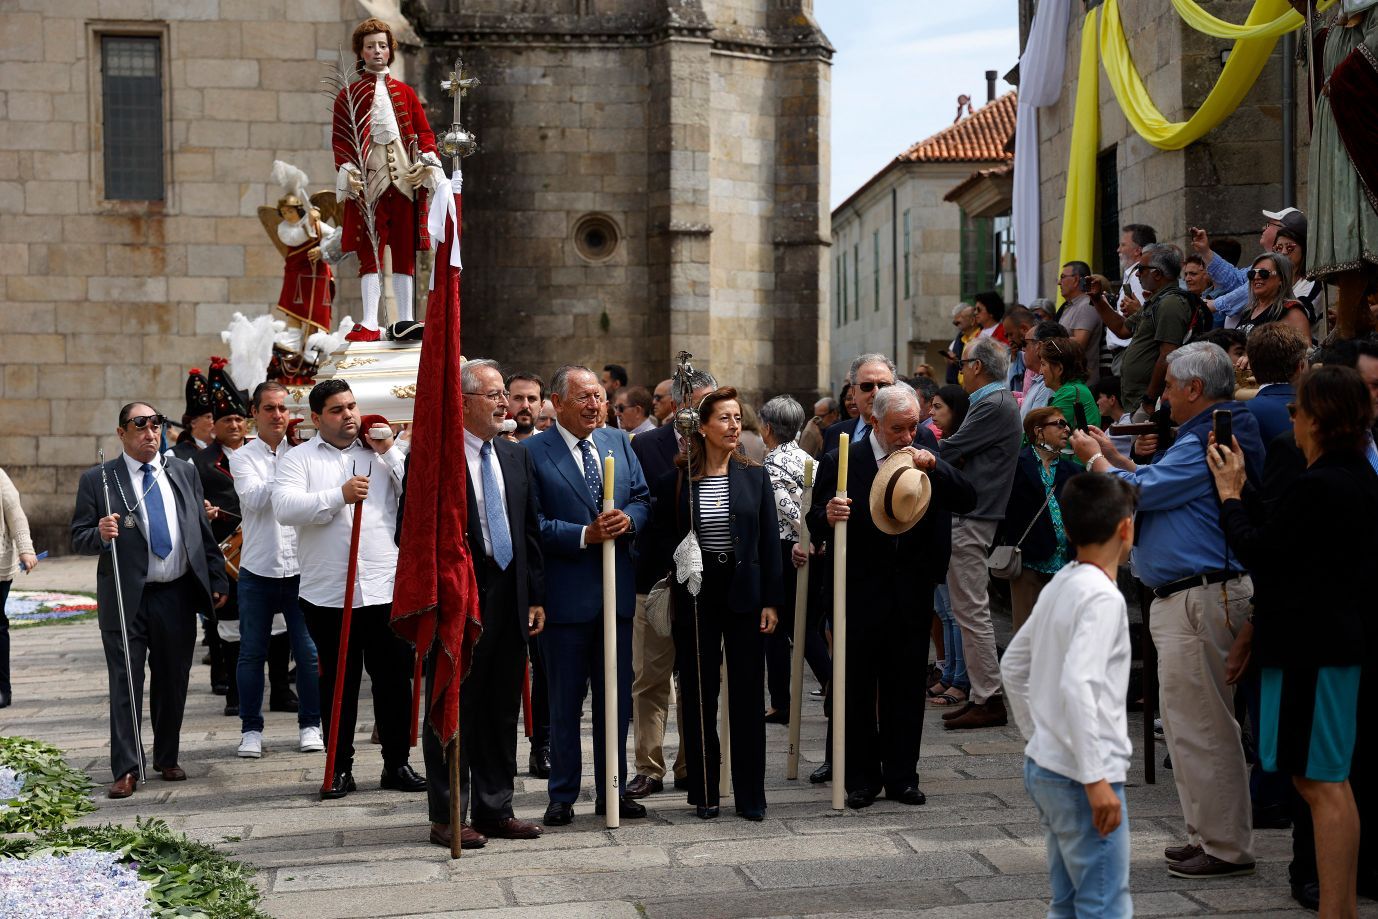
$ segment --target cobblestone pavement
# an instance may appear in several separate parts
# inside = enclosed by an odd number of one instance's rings
[[[267,912],[285,919],[400,916],[557,918],[606,917],[907,916],[984,919],[1043,916],[1047,886],[1042,838],[1020,778],[1022,745],[1013,727],[960,734],[945,733],[935,711],[928,714],[920,768],[928,805],[911,808],[882,800],[864,811],[833,812],[828,787],[784,779],[786,728],[768,724],[767,819],[755,824],[734,817],[729,805],[718,821],[700,822],[680,796],[668,791],[646,800],[650,815],[609,832],[592,812],[590,777],[572,826],[548,830],[540,841],[496,841],[451,863],[446,851],[426,843],[425,796],[378,790],[381,755],[367,740],[372,729],[370,703],[361,702],[356,773],[361,789],[340,802],[317,801],[324,755],[297,753],[295,719],[282,713],[269,714],[262,760],[236,759],[239,719],[222,716],[223,699],[209,693],[208,667],[195,664],[181,748],[189,782],[170,786],[156,778],[124,802],[98,797],[99,810],[87,822],[129,822],[148,815],[256,865]],[[58,745],[99,783],[109,782],[106,679],[97,626],[89,622],[15,630],[13,644],[15,705],[0,712],[0,733],[34,736]],[[1285,831],[1259,832],[1257,876],[1206,883],[1175,880],[1164,870],[1160,848],[1179,841],[1181,822],[1170,773],[1159,769],[1159,784],[1144,785],[1137,767],[1128,794],[1133,847],[1132,885],[1137,913],[1148,916],[1305,914],[1289,899],[1286,878],[1289,838]],[[825,723],[817,696],[804,701],[803,776],[822,760]],[[89,575],[82,565],[52,566],[15,587],[81,588]],[[517,780],[517,816],[538,820],[547,802],[543,783],[522,773]],[[1378,905],[1362,900],[1361,914],[1378,916]],[[527,743],[519,741],[519,763],[525,767]],[[1136,715],[1130,732],[1141,736]]]

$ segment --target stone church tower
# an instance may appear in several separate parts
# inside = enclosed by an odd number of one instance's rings
[[[437,88],[458,54],[483,84],[464,100],[464,125],[478,137],[479,151],[464,161],[464,351],[548,375],[561,362],[624,363],[633,380],[653,385],[667,375],[679,349],[752,398],[789,392],[814,398],[823,376],[829,228],[829,74],[832,49],[812,17],[812,0],[419,0],[403,6],[422,43],[409,73],[424,95],[437,134],[451,121],[448,100]]]

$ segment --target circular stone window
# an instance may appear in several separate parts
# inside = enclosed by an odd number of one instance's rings
[[[581,257],[591,262],[602,262],[611,258],[616,251],[619,240],[618,228],[611,218],[602,214],[589,214],[577,219],[574,228],[574,239],[576,250]]]

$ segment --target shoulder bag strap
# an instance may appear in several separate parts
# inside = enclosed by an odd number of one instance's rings
[[[1015,545],[1016,548],[1020,547],[1028,536],[1034,526],[1047,508],[1053,495],[1053,486],[1047,486],[1045,500],[1037,513],[1033,517],[1018,541]]]

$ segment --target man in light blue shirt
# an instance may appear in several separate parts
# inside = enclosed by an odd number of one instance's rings
[[[1139,487],[1138,542],[1130,559],[1136,574],[1155,594],[1147,620],[1159,657],[1159,681],[1163,723],[1186,824],[1187,844],[1167,849],[1170,874],[1186,878],[1211,878],[1253,873],[1252,820],[1248,774],[1234,712],[1233,686],[1226,679],[1226,660],[1251,615],[1252,581],[1228,548],[1219,520],[1219,503],[1205,454],[1215,412],[1228,411],[1251,476],[1257,480],[1265,455],[1256,420],[1241,403],[1233,401],[1234,370],[1226,351],[1213,344],[1195,341],[1168,354],[1165,396],[1178,429],[1175,441],[1157,463],[1139,467],[1122,455],[1100,429],[1073,433],[1072,446],[1088,471],[1115,474]]]

